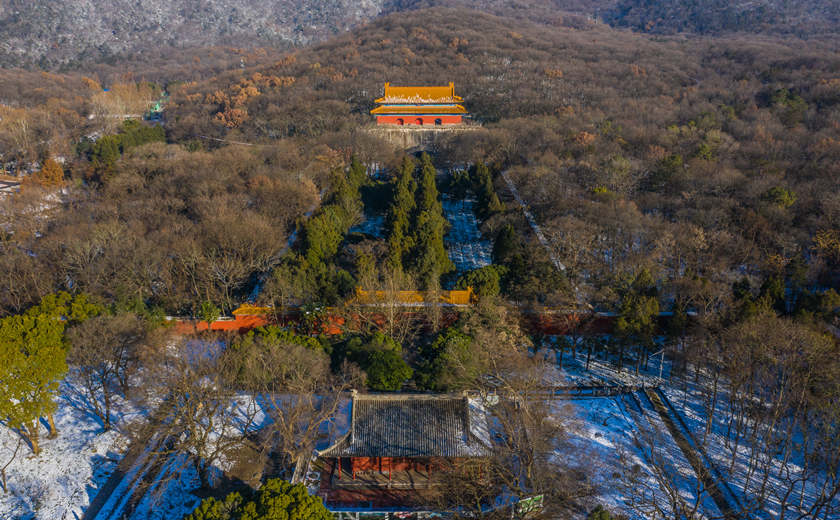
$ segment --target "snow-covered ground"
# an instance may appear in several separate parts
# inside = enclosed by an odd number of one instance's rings
[[[94,496],[116,467],[125,448],[125,438],[114,429],[103,433],[102,422],[87,410],[78,398],[77,388],[66,382],[61,387],[55,419],[59,434],[55,439],[46,439],[48,430],[45,424],[41,431],[41,454],[35,457],[27,444],[22,445],[16,458],[6,471],[9,490],[6,494],[0,493],[0,519],[14,519],[73,520],[80,518]],[[18,434],[5,427],[0,427],[0,465],[4,465],[11,456],[18,441]],[[127,404],[117,399],[115,415],[120,421],[131,418],[135,413]]]
[[[570,425],[572,444],[578,448],[574,453],[563,453],[562,457],[578,459],[592,471],[591,477],[599,486],[598,501],[617,511],[629,513],[626,502],[631,494],[619,487],[621,468],[619,454],[629,455],[648,477],[653,477],[651,465],[644,459],[656,456],[649,447],[641,450],[634,438],[634,432],[653,431],[652,436],[638,439],[654,446],[671,466],[669,472],[686,503],[690,505],[699,487],[692,469],[657,414],[641,393],[623,396],[558,400],[558,415],[569,416],[568,409],[572,410]],[[746,505],[763,482],[754,474],[746,486],[749,463],[749,449],[743,445],[739,450],[733,470],[729,471],[731,451],[726,448],[726,425],[723,421],[729,397],[724,389],[720,391],[716,405],[717,411],[710,433],[702,444],[707,414],[702,389],[691,381],[668,381],[670,364],[666,359],[663,373],[666,378],[661,387],[697,443],[701,445],[739,502]],[[563,367],[558,376],[568,385],[621,384],[636,385],[643,383],[650,385],[658,380],[659,356],[651,357],[648,370],[636,376],[630,367],[619,373],[611,363],[592,357],[589,371],[585,370],[586,350],[580,347],[575,358],[567,347],[563,357]],[[808,518],[807,511],[819,491],[811,481],[803,485],[797,481],[801,469],[794,460],[784,471],[777,457],[767,483],[769,497],[760,510],[750,512],[750,518],[771,520],[781,518],[780,496],[787,488],[785,481],[797,483],[789,500],[785,518]],[[711,517],[719,514],[716,505],[704,491],[699,512]],[[840,520],[840,497],[837,497],[835,510],[820,518]],[[545,349],[544,354],[550,359],[557,354]],[[547,338],[547,343],[557,342],[563,338]],[[803,498],[803,509],[798,508],[800,493]]]
[[[556,455],[574,467],[579,467],[586,472],[595,486],[596,502],[615,512],[621,512],[635,519],[642,520],[649,517],[632,509],[627,501],[637,500],[637,509],[648,508],[641,503],[655,500],[663,507],[668,508],[668,497],[661,489],[659,479],[666,474],[671,480],[674,488],[691,507],[700,494],[699,514],[709,518],[719,517],[720,513],[708,494],[701,492],[692,468],[654,410],[639,402],[636,395],[620,395],[611,397],[564,399],[555,401],[556,414],[565,417],[569,446]],[[637,443],[637,433],[653,431],[657,441],[653,450],[641,449]],[[631,493],[630,484],[624,476],[625,466],[622,457],[638,468],[637,484]]]
[[[194,467],[183,454],[172,454],[159,467],[155,467],[155,474],[152,484],[140,500],[127,520],[156,520],[179,519],[193,511],[201,499],[191,492],[200,488],[200,481]],[[116,519],[122,520],[127,495],[122,495],[119,503],[107,504],[97,516],[97,520]]]
[[[159,450],[163,439],[159,436],[151,438],[145,451],[136,459],[93,520],[156,520],[179,519],[193,510],[200,503],[201,484],[192,459],[181,453]],[[232,403],[231,407],[220,412],[216,419],[216,424],[224,425],[229,436],[238,437],[246,430],[254,434],[271,421],[265,411],[272,403],[243,394]],[[337,438],[337,424],[346,429],[349,424],[349,399],[339,407],[335,423],[322,424],[322,438],[317,447],[322,449],[328,446],[331,439]],[[209,469],[209,481],[219,483],[233,469],[234,463],[223,454]],[[219,435],[210,431],[210,438],[220,439]]]
[[[448,254],[455,265],[457,275],[475,269],[489,265],[492,261],[492,244],[487,240],[482,239],[474,211],[475,200],[471,198],[457,200],[445,194],[442,197],[442,206],[444,215],[451,225],[451,228],[444,238]]]
[[[385,216],[380,214],[373,214],[371,215],[365,214],[362,221],[350,228],[349,232],[353,233],[356,232],[366,234],[378,238],[383,238],[384,232]]]
[[[633,424],[623,413],[618,401],[618,397],[559,400],[554,403],[554,413],[566,419],[569,447],[556,455],[562,458],[564,463],[574,467],[579,467],[587,473],[596,487],[597,501],[613,511],[624,510],[624,501],[615,476],[621,473],[621,463],[619,457],[619,447],[632,448],[632,440],[627,433]]]
[[[729,469],[733,451],[726,448],[726,438],[727,426],[722,419],[727,416],[725,410],[728,405],[728,395],[726,391],[720,391],[716,405],[716,411],[709,435],[705,437],[704,449],[722,473],[724,478],[742,503],[747,504],[759,493],[762,486],[766,487],[767,498],[751,516],[756,519],[773,519],[782,518],[781,509],[781,502],[789,487],[794,488],[786,500],[785,518],[795,518],[807,513],[820,492],[813,480],[803,479],[801,461],[793,460],[783,467],[780,454],[773,457],[767,483],[763,484],[761,474],[755,473],[748,478],[750,451],[744,440],[738,450],[732,470]],[[663,386],[663,390],[682,416],[688,428],[693,432],[698,442],[702,442],[706,423],[707,413],[702,392],[694,382],[686,381],[683,389],[670,385]],[[821,514],[817,518],[840,520],[840,497],[835,497],[833,511],[825,516]],[[799,508],[800,497],[803,504]]]

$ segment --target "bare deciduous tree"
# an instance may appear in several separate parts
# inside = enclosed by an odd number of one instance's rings
[[[115,393],[127,394],[129,390],[129,380],[133,373],[137,363],[136,347],[144,340],[146,333],[145,324],[135,315],[126,313],[114,316],[100,315],[87,320],[73,327],[66,332],[71,345],[68,354],[68,362],[71,366],[71,376],[78,379],[85,394],[83,397],[86,404],[102,421],[104,430],[109,430],[112,425],[111,409]]]
[[[260,436],[263,440],[262,448],[271,454],[278,470],[284,478],[290,478],[292,469],[312,452],[318,439],[326,433],[326,429],[347,397],[341,394],[362,384],[361,373],[355,365],[346,364],[335,374],[330,371],[330,359],[323,351],[285,341],[279,342],[257,337],[242,342],[232,348],[229,354],[231,364],[235,367],[235,381],[261,402],[264,411],[271,420]]]

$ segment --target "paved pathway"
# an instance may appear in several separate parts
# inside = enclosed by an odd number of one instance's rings
[[[546,250],[552,262],[558,270],[565,271],[566,267],[559,259],[554,252],[524,200],[523,200],[514,184],[510,179],[506,171],[502,171],[501,174],[513,196],[522,209],[526,219],[540,242]]]

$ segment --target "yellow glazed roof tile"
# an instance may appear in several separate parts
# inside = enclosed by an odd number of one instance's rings
[[[377,103],[451,103],[463,101],[462,97],[454,95],[454,82],[450,82],[448,86],[391,86],[390,83],[385,83],[384,90],[384,96],[374,101]]]

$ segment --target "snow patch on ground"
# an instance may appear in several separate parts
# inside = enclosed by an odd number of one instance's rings
[[[633,519],[641,520],[646,518],[628,509],[629,495],[622,485],[622,453],[638,468],[646,488],[655,489],[659,487],[647,454],[641,452],[635,442],[634,433],[641,428],[651,428],[664,435],[659,438],[657,449],[663,450],[674,485],[687,503],[695,503],[698,486],[692,468],[654,411],[643,407],[644,412],[630,411],[632,396],[565,399],[556,401],[556,415],[568,417],[564,422],[568,431],[567,443],[572,448],[559,451],[555,456],[562,457],[566,464],[584,470],[595,486],[596,502],[615,512],[621,512]],[[721,516],[709,495],[703,494],[698,512],[700,517],[715,518]],[[667,498],[657,490],[656,500],[667,504]]]
[[[375,214],[371,215],[365,214],[362,221],[350,228],[348,232],[352,233],[359,232],[377,238],[384,238],[385,220],[385,216],[380,214]]]
[[[78,397],[78,388],[65,381],[61,386],[55,420],[60,435],[54,439],[46,439],[48,430],[44,420],[42,424],[41,454],[35,457],[26,443],[22,445],[15,460],[7,469],[8,493],[0,495],[0,518],[58,520],[81,518],[94,496],[117,466],[125,448],[125,438],[115,430],[104,432],[100,420],[84,408]],[[18,441],[18,434],[3,425],[0,429],[0,464],[5,464],[11,456]],[[115,406],[118,417],[134,415],[129,406],[117,400]]]
[[[446,218],[452,226],[444,238],[448,254],[455,265],[457,276],[469,271],[489,265],[492,261],[492,245],[488,240],[482,239],[478,226],[478,221],[474,212],[475,198],[455,199],[445,194],[442,197],[442,207]]]
[[[750,476],[750,450],[743,439],[735,455],[735,462],[730,472],[733,448],[727,448],[727,438],[726,409],[729,405],[729,393],[725,390],[720,390],[711,427],[703,446],[733,491],[742,503],[751,503],[751,499],[758,494],[763,481],[760,472]],[[796,457],[784,467],[780,454],[764,455],[770,458],[771,470],[767,480],[767,497],[761,508],[751,513],[755,519],[767,519],[782,518],[781,504],[791,481],[796,484],[786,502],[784,517],[796,517],[807,513],[821,492],[811,478],[803,479],[801,457]],[[703,443],[708,413],[701,389],[692,381],[684,381],[682,389],[669,385],[663,386],[663,390],[682,416],[687,426],[699,442]],[[840,497],[835,497],[833,511],[840,510]],[[839,519],[836,514],[828,513],[824,518]],[[799,499],[803,502],[799,508]]]
[[[131,515],[129,520],[154,520],[179,519],[192,512],[201,500],[190,492],[200,488],[200,481],[194,467],[183,454],[174,454],[164,463],[154,481],[155,483],[143,497]]]
[[[627,433],[632,425],[623,415],[616,398],[586,398],[555,401],[555,413],[559,416],[567,417],[568,441],[572,449],[555,454],[566,464],[584,469],[596,487],[597,501],[613,511],[624,510],[624,499],[620,490],[615,484],[621,469],[617,446],[632,447],[632,440]]]

